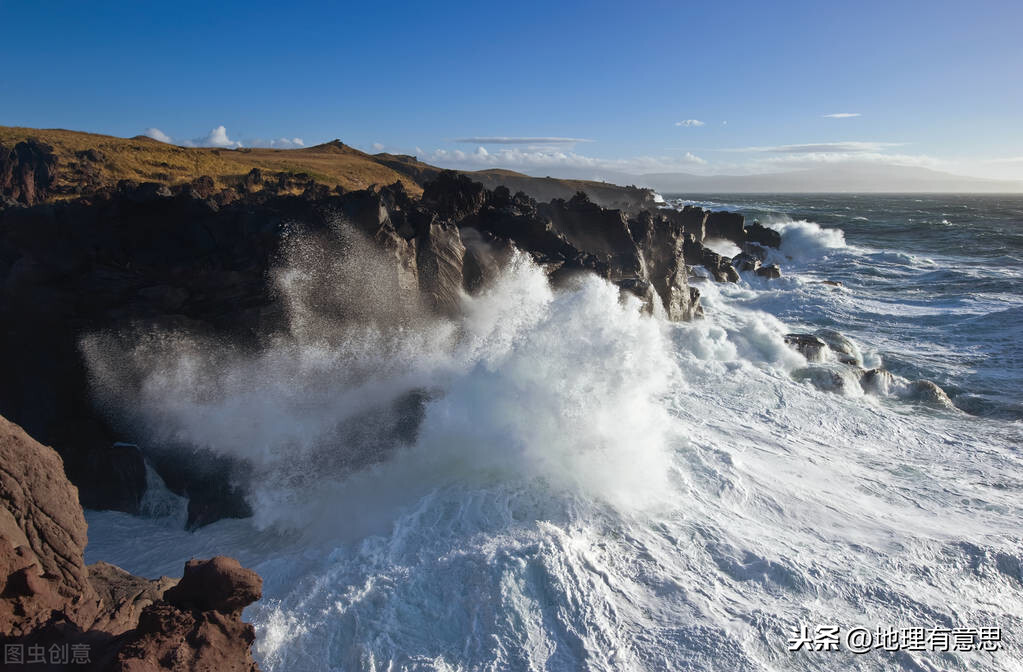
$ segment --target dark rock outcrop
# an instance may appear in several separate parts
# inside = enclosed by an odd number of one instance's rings
[[[667,318],[674,321],[689,320],[702,315],[698,291],[688,286],[688,270],[683,250],[687,234],[691,239],[694,235],[685,227],[693,222],[688,216],[676,217],[654,214],[645,211],[629,223],[632,235],[642,253],[646,268],[646,274],[661,300]]]
[[[761,259],[747,252],[743,252],[731,258],[731,261],[734,267],[740,272],[751,271],[758,271],[761,267]]]
[[[706,238],[718,238],[730,241],[741,246],[746,240],[744,224],[744,218],[741,214],[722,211],[715,211],[709,213],[706,219]]]
[[[716,253],[698,242],[691,236],[687,236],[683,244],[683,258],[686,263],[692,265],[700,265],[707,269],[715,280],[719,282],[736,282],[740,279],[738,273],[732,264],[731,260]]]
[[[83,336],[100,334],[127,339],[167,326],[251,347],[287,327],[287,314],[268,277],[296,229],[336,241],[340,219],[375,245],[375,254],[384,260],[365,294],[404,306],[423,306],[443,316],[456,312],[463,292],[478,292],[497,272],[515,247],[532,256],[556,284],[578,272],[591,272],[608,279],[673,321],[700,317],[699,292],[689,285],[690,265],[702,265],[719,281],[739,281],[733,263],[703,246],[704,235],[741,236],[742,216],[696,209],[643,211],[634,216],[600,207],[583,194],[545,204],[501,187],[491,191],[461,174],[441,171],[425,188],[422,200],[414,200],[400,184],[341,193],[324,191],[307,174],[271,174],[254,168],[236,188],[221,189],[205,175],[169,190],[164,184],[126,181],[74,201],[0,210],[0,331],[0,411],[61,452],[67,473],[88,507],[137,512],[145,489],[145,462],[152,465],[174,493],[188,497],[188,526],[195,527],[225,517],[250,515],[243,491],[235,486],[240,466],[191,446],[133,445],[142,439],[130,425],[96,407],[81,348]],[[324,311],[353,320],[373,317],[373,301],[344,305],[333,300],[330,286],[310,288]],[[44,150],[36,147],[32,164],[46,166]],[[743,242],[753,255],[761,246]]]
[[[781,236],[779,232],[754,221],[752,225],[745,228],[745,242],[750,243],[755,243],[767,247],[780,248],[781,244]]]
[[[823,361],[826,355],[827,349],[827,343],[816,335],[801,333],[789,333],[784,336],[785,343],[802,354],[808,361],[815,362]]]

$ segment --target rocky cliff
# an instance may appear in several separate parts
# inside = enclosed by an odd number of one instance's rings
[[[462,296],[483,290],[499,270],[503,253],[515,248],[531,256],[555,285],[569,281],[574,273],[597,273],[639,299],[646,310],[675,321],[700,317],[699,291],[689,283],[696,267],[720,282],[739,279],[732,262],[702,245],[706,237],[723,237],[745,248],[744,268],[758,271],[764,245],[777,244],[776,233],[758,225],[745,228],[742,216],[698,209],[642,211],[634,215],[596,205],[584,193],[543,203],[500,186],[493,190],[451,171],[438,173],[418,199],[401,184],[339,193],[317,182],[253,169],[239,185],[223,189],[207,176],[171,189],[162,184],[126,181],[76,200],[27,206],[9,203],[0,212],[0,371],[0,411],[60,452],[67,475],[78,486],[84,507],[137,512],[147,487],[147,461],[175,493],[189,497],[188,525],[196,527],[226,516],[247,516],[244,493],[230,485],[231,464],[209,456],[182,463],[176,452],[151,445],[143,455],[131,428],[119,424],[95,402],[81,348],[85,335],[110,334],[131,338],[160,326],[180,326],[247,347],[283,329],[286,309],[268,278],[295,230],[334,240],[343,221],[383,259],[370,276],[357,279],[375,303],[329,303],[330,287],[306,288],[332,317],[364,321],[385,304],[416,304],[442,317],[458,311]]]
[[[36,442],[19,427],[0,416],[0,640],[7,665],[31,665],[33,669],[120,670],[257,670],[249,649],[255,637],[252,626],[241,621],[241,609],[261,597],[261,578],[229,557],[189,561],[181,581],[165,578],[149,580],[133,576],[105,562],[86,567],[83,556],[87,529],[75,487],[66,479],[61,459],[55,451]]]

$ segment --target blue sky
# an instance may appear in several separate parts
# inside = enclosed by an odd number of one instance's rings
[[[777,171],[844,161],[902,163],[979,176],[1023,178],[1023,3],[1017,1],[642,3],[572,2],[515,3],[151,2],[1,0],[0,125],[60,127],[129,137],[153,129],[175,143],[304,146],[337,138],[365,150],[412,153],[434,163],[462,167],[503,166],[540,174],[577,174],[584,177],[647,172],[741,173]]]

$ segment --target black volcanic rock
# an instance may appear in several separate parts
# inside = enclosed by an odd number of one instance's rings
[[[478,212],[486,203],[488,193],[482,184],[473,181],[467,176],[451,171],[443,171],[434,179],[425,185],[422,202],[440,217],[459,223]]]
[[[706,238],[719,238],[728,240],[740,246],[746,241],[744,225],[744,218],[741,214],[721,211],[709,212],[706,221]]]
[[[749,243],[755,243],[767,247],[779,248],[781,245],[781,234],[775,230],[765,226],[756,221],[751,225],[745,228],[745,241]]]
[[[148,445],[135,427],[97,407],[83,357],[83,336],[108,338],[124,346],[155,330],[185,331],[252,349],[287,325],[285,311],[268,278],[296,231],[334,241],[341,221],[371,243],[372,255],[382,260],[364,291],[380,299],[356,307],[332,303],[330,282],[310,289],[333,317],[354,320],[371,317],[382,303],[422,306],[446,316],[458,311],[462,291],[477,292],[493,279],[516,248],[532,256],[554,284],[584,271],[606,278],[674,321],[702,316],[698,291],[689,285],[689,265],[705,265],[717,280],[739,280],[732,263],[702,245],[700,239],[737,218],[693,208],[641,212],[629,220],[622,211],[602,208],[582,195],[541,205],[524,194],[499,188],[491,192],[461,174],[444,172],[428,185],[421,200],[413,199],[401,184],[341,193],[325,191],[303,174],[269,174],[254,169],[237,188],[218,189],[211,179],[201,177],[170,191],[162,184],[126,181],[81,200],[0,210],[0,393],[0,411],[61,452],[67,473],[89,506],[135,512],[144,493],[146,460],[153,465],[171,491],[188,498],[188,527],[250,513],[244,498],[244,465],[188,446]]]
[[[824,340],[817,336],[812,334],[796,333],[791,333],[784,336],[785,343],[802,354],[808,361],[815,362],[822,361],[828,348],[827,344]]]
[[[613,279],[641,277],[644,269],[639,249],[632,237],[625,214],[619,210],[607,210],[591,202],[585,194],[581,192],[568,201],[557,199],[539,206],[539,213],[551,220],[554,231],[562,235],[573,248],[608,260]]]
[[[699,308],[698,293],[694,297],[688,285],[688,270],[682,249],[687,236],[693,237],[686,229],[688,217],[677,218],[668,213],[653,214],[643,210],[629,225],[631,233],[643,255],[646,273],[660,298],[667,318],[674,321],[694,319]]]
[[[756,256],[746,252],[742,252],[732,258],[731,261],[734,267],[739,271],[757,271],[761,266],[761,259],[757,258]]]
[[[696,241],[691,235],[687,235],[682,246],[683,258],[686,264],[693,265],[701,265],[709,271],[714,279],[719,282],[736,282],[740,279],[738,273],[732,265],[731,260],[718,254]]]

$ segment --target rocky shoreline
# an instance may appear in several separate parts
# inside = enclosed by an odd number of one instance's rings
[[[702,315],[698,289],[689,283],[695,267],[719,282],[739,279],[735,264],[703,245],[711,237],[731,241],[745,251],[734,260],[740,268],[776,278],[778,267],[760,267],[766,247],[780,244],[778,233],[756,224],[746,227],[742,215],[698,209],[640,211],[636,216],[598,206],[581,193],[570,199],[542,203],[500,187],[490,190],[460,174],[442,171],[417,200],[400,184],[342,193],[312,181],[296,196],[289,174],[267,175],[255,169],[238,188],[218,189],[204,176],[172,189],[160,184],[126,182],[73,201],[3,208],[0,215],[0,323],[7,325],[0,333],[0,412],[61,453],[68,477],[78,487],[83,507],[137,513],[147,487],[147,461],[173,492],[189,498],[188,525],[195,528],[223,517],[248,516],[243,492],[226,485],[233,465],[208,454],[184,464],[170,450],[136,445],[145,441],[98,406],[81,350],[82,338],[90,334],[125,334],[178,325],[243,344],[253,344],[283,328],[284,311],[267,278],[294,229],[331,236],[343,220],[382,253],[388,264],[372,280],[378,293],[416,299],[439,316],[457,311],[461,294],[480,292],[494,277],[512,247],[530,255],[556,286],[579,273],[595,273],[640,299],[645,309],[671,320],[690,320]]]
[[[601,276],[640,301],[643,310],[677,322],[703,317],[699,291],[689,280],[738,281],[740,269],[770,278],[781,274],[776,266],[762,266],[767,248],[780,245],[779,233],[755,223],[747,227],[741,215],[695,208],[642,210],[633,214],[596,205],[584,193],[543,203],[500,186],[491,190],[455,172],[439,172],[416,199],[400,183],[349,192],[254,169],[238,187],[219,189],[208,176],[177,187],[127,181],[74,200],[24,206],[8,196],[0,209],[0,364],[0,415],[0,441],[6,465],[0,475],[4,588],[0,602],[0,633],[23,649],[56,643],[88,651],[93,669],[256,669],[249,650],[254,631],[239,618],[243,607],[260,597],[260,578],[226,557],[188,563],[182,579],[142,579],[106,563],[84,566],[86,528],[81,507],[138,513],[154,472],[172,492],[188,498],[188,527],[195,528],[225,517],[249,516],[244,492],[231,485],[232,462],[200,452],[183,461],[176,451],[146,444],[97,400],[83,355],[83,338],[98,334],[116,338],[179,325],[236,343],[253,345],[284,328],[285,311],[268,278],[294,232],[334,237],[342,221],[385,260],[364,291],[418,304],[437,317],[458,313],[462,295],[483,292],[512,253],[528,254],[556,287],[585,272]],[[714,238],[729,241],[744,251],[732,260],[715,253],[703,243]],[[17,197],[40,186],[35,175],[21,172],[3,186],[20,185]],[[344,306],[324,305],[354,321],[368,317]]]

